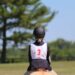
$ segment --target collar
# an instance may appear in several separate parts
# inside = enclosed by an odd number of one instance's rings
[[[41,42],[35,41],[34,44],[39,46],[44,44],[44,42],[42,40]]]

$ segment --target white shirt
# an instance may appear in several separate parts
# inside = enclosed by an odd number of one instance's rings
[[[31,49],[31,55],[32,59],[46,59],[47,57],[47,43],[42,44],[44,45],[38,46],[34,44],[31,44],[30,51]]]

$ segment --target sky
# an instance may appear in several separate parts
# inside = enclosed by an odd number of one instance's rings
[[[51,10],[58,11],[58,12],[54,18],[49,24],[48,22],[47,30],[45,38],[46,41],[48,42],[56,40],[59,38],[62,38],[69,41],[75,41],[75,0],[41,0],[43,4],[47,6],[49,8],[51,8]]]
[[[54,18],[49,24],[48,22],[47,30],[45,38],[45,41],[49,42],[59,39],[57,38],[62,38],[69,41],[74,41],[75,43],[75,0],[40,0],[41,2],[49,8],[51,8],[51,10],[58,11],[58,12]],[[1,43],[1,39],[0,41]]]

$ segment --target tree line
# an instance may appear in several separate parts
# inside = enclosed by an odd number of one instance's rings
[[[53,19],[55,15],[55,11],[51,11],[51,9],[49,9],[43,4],[42,4],[41,0],[0,0],[0,41],[2,41],[1,45],[2,49],[0,52],[1,52],[0,57],[0,61],[1,63],[5,63],[7,61],[6,59],[7,53],[7,49],[8,45],[17,46],[17,47],[21,45],[25,45],[30,41],[33,39],[32,32],[34,28],[38,26],[43,26],[44,28],[47,24],[49,22]]]
[[[75,60],[75,42],[71,41],[67,41],[63,39],[59,39],[53,42],[49,43],[49,45],[51,48],[51,54],[52,60]]]
[[[70,60],[75,60],[75,42],[67,41],[63,39],[59,39],[48,43],[49,48],[50,52],[51,60],[56,61],[65,60],[70,61],[68,60],[72,61]],[[6,59],[6,63],[10,63],[21,62],[28,62],[28,46],[26,46],[26,47],[21,49],[17,48],[11,48],[7,49]]]

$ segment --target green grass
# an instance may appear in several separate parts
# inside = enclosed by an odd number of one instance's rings
[[[75,61],[63,61],[59,62],[55,62],[52,64],[54,69],[58,74],[59,75],[75,75]]]
[[[25,73],[27,66],[28,68],[28,63],[18,63],[16,64],[0,64],[0,75],[24,75],[24,71]],[[53,69],[57,72],[58,75],[75,75],[75,61],[60,61],[58,62],[52,62]]]

